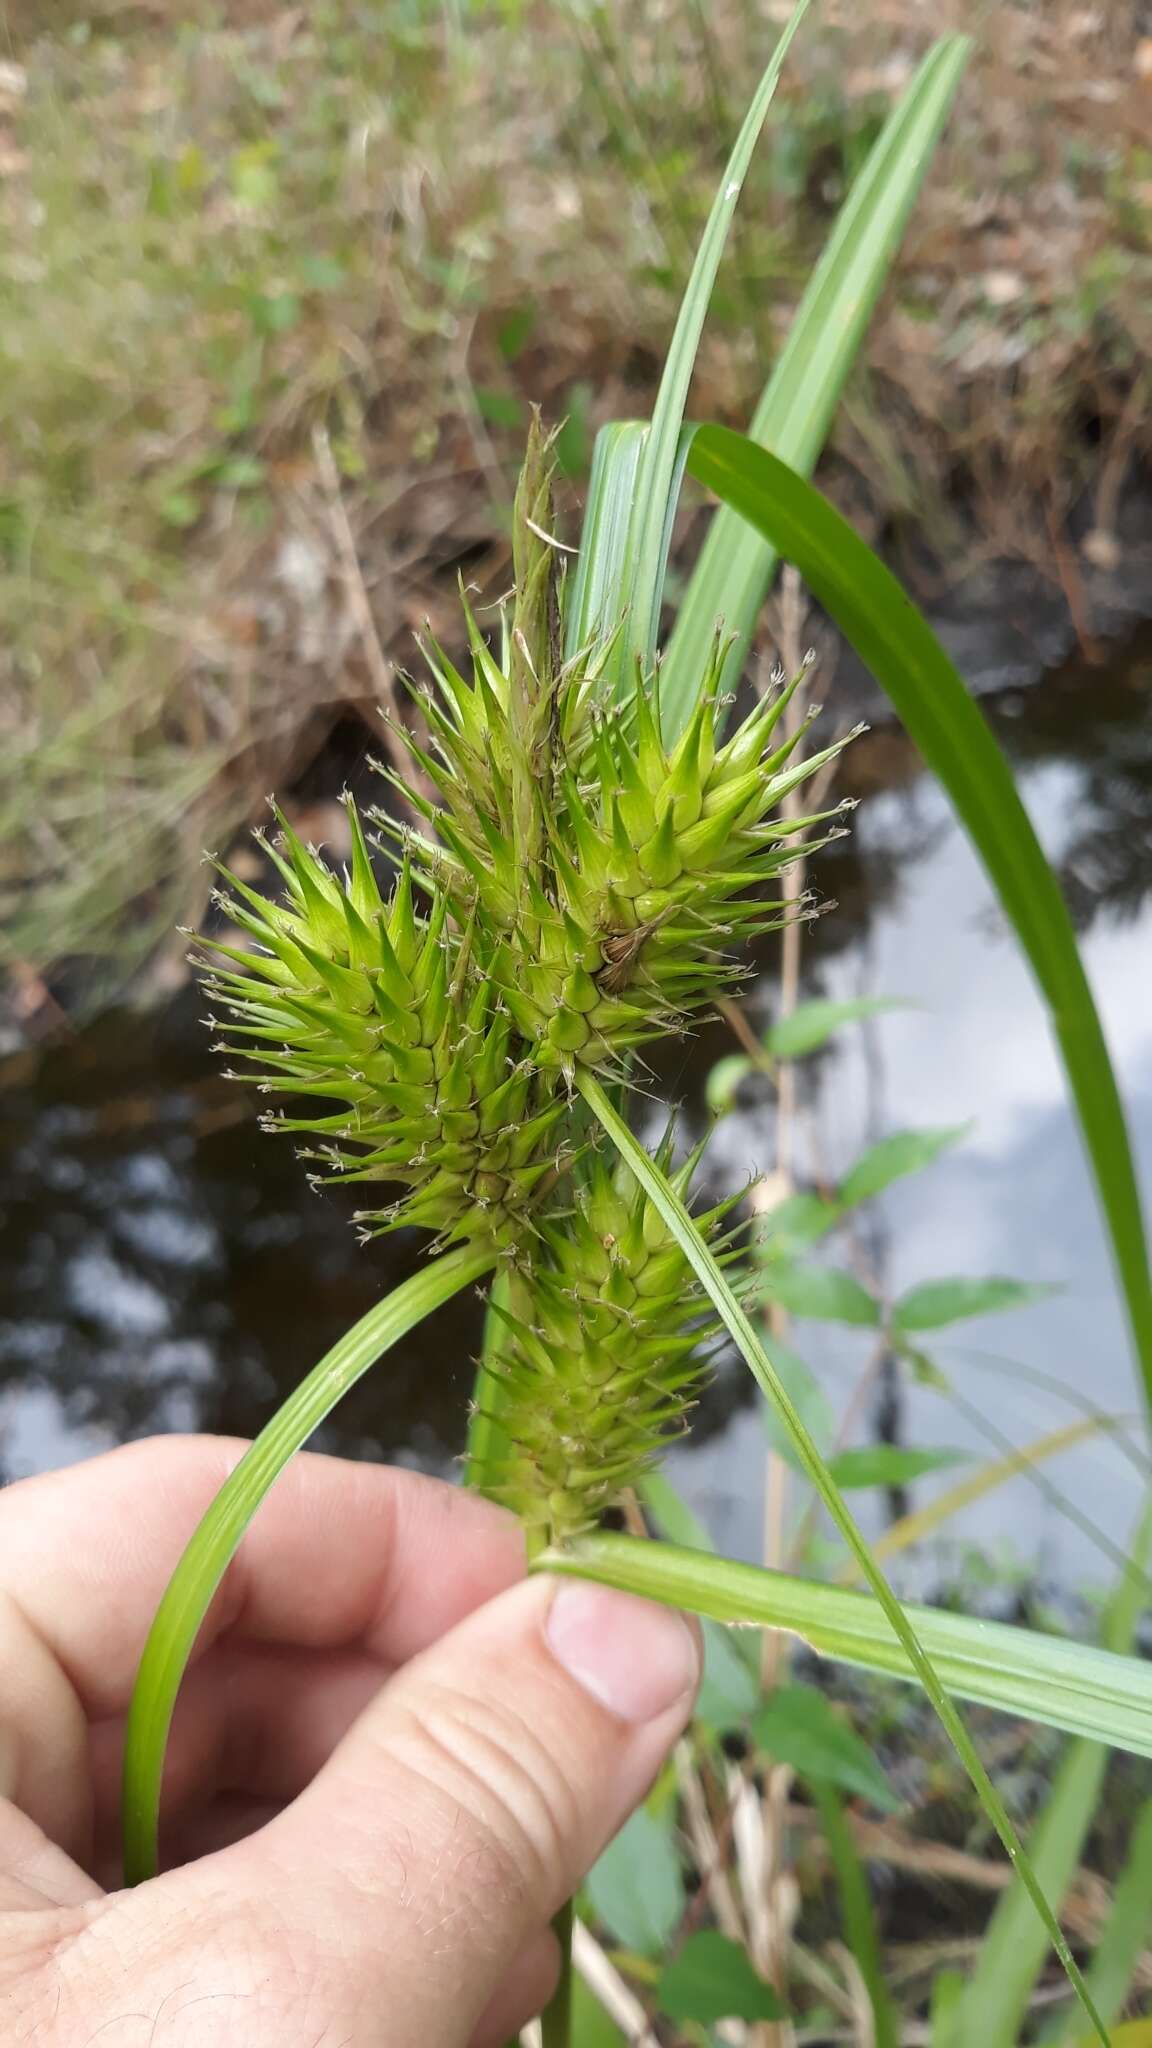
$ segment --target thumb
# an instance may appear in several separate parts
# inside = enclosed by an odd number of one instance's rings
[[[331,1949],[317,1958],[333,2005],[369,2021],[368,2042],[385,2013],[388,2047],[467,2044],[481,2015],[504,1992],[519,1957],[539,1946],[549,1919],[576,1888],[598,1855],[639,1801],[689,1718],[700,1674],[700,1634],[682,1615],[590,1583],[538,1578],[521,1583],[477,1611],[394,1676],[358,1720],[309,1789],[247,1849],[280,1865],[276,1917],[300,1922],[312,1945],[327,1922]]]

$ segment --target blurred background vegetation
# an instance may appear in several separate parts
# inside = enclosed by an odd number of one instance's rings
[[[424,616],[451,634],[459,574],[490,600],[506,588],[508,496],[529,402],[564,421],[561,460],[579,489],[599,422],[646,409],[694,245],[731,137],[783,6],[750,0],[502,0],[329,0],[310,9],[246,0],[216,10],[184,0],[9,0],[0,30],[0,929],[13,1023],[167,989],[183,972],[174,921],[197,922],[207,897],[200,851],[226,847],[275,789],[301,784],[338,724],[378,741],[377,706]],[[821,480],[930,600],[991,563],[1028,563],[1084,636],[1093,578],[1115,569],[1125,493],[1148,446],[1152,308],[1152,48],[1130,6],[881,0],[865,9],[829,0],[788,69],[750,180],[698,369],[694,411],[743,423],[838,203],[930,35],[952,25],[977,31],[963,94],[839,419]]]

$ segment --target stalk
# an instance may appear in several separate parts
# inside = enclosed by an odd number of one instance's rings
[[[570,1899],[554,1917],[552,1924],[561,1947],[561,1970],[556,1989],[541,2018],[541,2048],[569,2048],[571,2035],[573,1974],[572,1943],[574,1920],[574,1904]]]
[[[541,2048],[569,2048],[571,2033],[572,1997],[574,1902],[570,1899],[561,1906],[553,1917],[552,1924],[560,1949],[560,1972],[555,1989],[541,2016]],[[546,1552],[548,1546],[539,1533],[530,1528],[525,1532],[529,1571],[533,1569]]]

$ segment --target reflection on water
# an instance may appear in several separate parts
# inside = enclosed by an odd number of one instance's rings
[[[1084,1402],[1128,1419],[1127,1435],[1139,1443],[1138,1399],[1130,1346],[1092,1189],[1041,1004],[1012,944],[993,925],[989,892],[970,849],[933,791],[917,799],[942,825],[932,852],[905,873],[898,900],[874,920],[866,939],[829,963],[824,979],[829,994],[894,993],[919,1006],[885,1014],[845,1041],[821,1071],[808,1147],[834,1176],[874,1137],[895,1127],[973,1125],[967,1138],[922,1176],[894,1185],[882,1202],[882,1227],[869,1246],[889,1295],[939,1275],[1005,1273],[1060,1290],[1043,1302],[923,1337],[923,1346],[957,1394],[914,1385],[905,1397],[901,1432],[906,1442],[963,1449],[982,1461],[1078,1419]],[[1123,928],[1098,920],[1082,942],[1121,1081],[1146,1189],[1152,1175],[1152,901]],[[1106,1555],[1051,1499],[1024,1481],[993,1492],[951,1529],[989,1548],[1005,1544],[1056,1577],[1098,1575]],[[750,1410],[697,1452],[681,1477],[726,1540],[753,1555],[759,1530],[746,1505],[763,1462],[763,1432]],[[1044,1472],[1114,1544],[1124,1544],[1137,1510],[1141,1478],[1124,1451],[1101,1436],[1064,1452]],[[860,1334],[809,1323],[801,1347],[829,1384],[837,1410],[849,1399],[869,1350]],[[1059,853],[1074,791],[1064,769],[1027,773],[1023,792],[1053,854]],[[894,806],[885,798],[861,815],[863,855],[899,827]],[[916,1499],[927,1498],[938,1482],[925,1482]]]
[[[286,1146],[263,1138],[198,1043],[191,995],[158,1024],[107,1022],[71,1047],[10,1064],[0,1102],[4,1230],[0,1250],[0,1461],[10,1477],[152,1430],[202,1428],[251,1434],[340,1332],[415,1264],[417,1245],[403,1238],[358,1251],[341,1191],[314,1196]],[[815,929],[811,968],[825,992],[899,994],[918,1006],[888,1014],[822,1061],[802,1122],[802,1159],[833,1174],[872,1138],[896,1126],[974,1123],[969,1139],[924,1177],[893,1187],[870,1234],[869,1249],[890,1291],[939,1274],[1005,1272],[1061,1287],[1048,1301],[925,1341],[952,1389],[912,1388],[901,1421],[904,1439],[991,1455],[1077,1418],[1057,1387],[1117,1414],[1137,1409],[1128,1343],[1092,1194],[1039,1000],[1002,929],[969,848],[898,733],[878,731],[857,749],[851,768],[864,794],[855,835],[822,878],[842,909]],[[1138,647],[1107,671],[1071,669],[985,706],[1018,764],[1025,798],[1072,895],[1147,1178],[1152,1152],[1152,735],[1148,658]],[[477,1304],[462,1300],[413,1336],[347,1398],[322,1440],[350,1454],[409,1458],[445,1470],[459,1449],[478,1324]],[[761,1426],[734,1373],[705,1409],[698,1442],[676,1456],[676,1471],[725,1544],[751,1555],[758,1545]],[[1104,1576],[1107,1556],[1052,1498],[1019,1481],[984,1500],[962,1529],[986,1546],[1004,1542],[1059,1577]],[[1108,1542],[1124,1542],[1140,1484],[1133,1461],[1101,1438],[1065,1453],[1045,1471]],[[853,1334],[808,1324],[802,1346],[843,1406],[865,1353]],[[771,1106],[764,1102],[724,1129],[717,1151],[735,1173],[772,1157]],[[691,1054],[671,1050],[663,1082],[698,1101],[702,1074],[727,1041],[717,1026]],[[771,1001],[771,956],[752,1009]]]
[[[26,1084],[0,1093],[6,1129],[0,1330],[0,1453],[9,1476],[155,1430],[198,1428],[251,1435],[340,1333],[416,1263],[418,1246],[410,1234],[363,1254],[352,1236],[344,1190],[314,1196],[288,1148],[263,1139],[237,1091],[221,1081],[198,1041],[192,1000],[160,1024],[109,1019],[76,1047],[47,1056]],[[477,1327],[476,1305],[466,1299],[441,1311],[420,1345],[400,1346],[374,1379],[351,1392],[322,1442],[350,1453],[446,1462],[457,1445]]]

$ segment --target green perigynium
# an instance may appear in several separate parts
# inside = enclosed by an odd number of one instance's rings
[[[326,1178],[396,1183],[405,1192],[393,1203],[362,1218],[370,1232],[402,1222],[424,1225],[447,1240],[489,1235],[502,1242],[554,1163],[563,1104],[554,1089],[544,1088],[474,951],[474,933],[450,931],[443,898],[423,917],[415,911],[410,867],[405,861],[388,903],[381,896],[355,807],[348,803],[353,848],[350,872],[340,880],[283,823],[281,848],[267,847],[285,883],[285,900],[271,903],[231,875],[218,901],[260,950],[252,954],[212,941],[212,951],[229,964],[215,966],[208,984],[231,1036],[226,1049],[252,1064],[245,1076],[265,1091],[338,1101],[337,1112],[294,1117],[273,1109],[264,1119],[267,1128],[312,1134],[324,1143],[306,1155],[326,1167]]]
[[[658,1456],[670,1437],[683,1430],[708,1349],[719,1330],[713,1313],[679,1245],[658,1213],[622,1166],[612,1171],[595,1156],[577,1165],[565,1205],[543,1220],[529,1280],[514,1276],[509,1307],[501,1312],[502,1340],[494,1376],[501,1390],[500,1423],[510,1449],[504,1467],[490,1476],[490,1490],[515,1507],[529,1528],[557,1542],[580,1532]],[[715,1244],[728,1202],[696,1221]],[[672,1178],[677,1192],[685,1195],[697,1160],[694,1154]],[[658,1161],[666,1169],[672,1148],[667,1142]]]
[[[731,950],[779,924],[783,903],[764,895],[794,858],[797,838],[836,815],[780,819],[780,802],[846,744],[801,759],[802,730],[777,740],[790,689],[761,700],[727,740],[717,740],[717,695],[726,647],[718,640],[694,715],[672,749],[660,736],[658,675],[623,706],[606,701],[599,685],[604,648],[561,664],[554,607],[536,592],[556,557],[543,536],[550,513],[546,445],[534,436],[517,500],[519,588],[504,666],[496,661],[468,615],[473,673],[465,678],[437,648],[429,651],[435,686],[423,696],[433,744],[418,757],[436,798],[410,797],[434,827],[438,844],[423,851],[423,872],[431,890],[448,898],[459,921],[475,917],[487,935],[492,976],[538,1066],[566,1069],[581,1061],[618,1073],[622,1053],[685,1026],[695,1011],[715,1000],[733,974]]]
[[[788,688],[761,701],[727,738],[718,735],[723,645],[717,643],[694,716],[671,748],[660,734],[658,677],[641,680],[626,704],[606,699],[603,647],[562,660],[548,443],[534,426],[515,506],[515,593],[498,660],[465,605],[471,660],[466,676],[437,648],[427,651],[433,682],[422,694],[427,744],[403,735],[421,778],[404,792],[426,831],[378,820],[399,848],[399,873],[387,898],[380,892],[355,804],[347,801],[353,851],[340,876],[285,826],[270,853],[285,888],[273,901],[228,874],[219,900],[249,948],[209,940],[212,990],[230,1049],[265,1092],[305,1097],[302,1113],[268,1112],[269,1127],[308,1136],[320,1177],[387,1183],[391,1199],[360,1214],[367,1233],[417,1223],[446,1241],[475,1240],[503,1251],[514,1273],[498,1368],[512,1450],[498,1490],[530,1520],[559,1536],[585,1525],[681,1424],[696,1381],[706,1320],[689,1269],[650,1204],[591,1157],[571,1105],[573,1075],[581,1064],[623,1081],[634,1049],[684,1026],[732,982],[734,948],[783,921],[779,879],[811,831],[834,836],[836,812],[780,817],[780,802],[839,749],[802,757],[803,729],[780,737]]]

